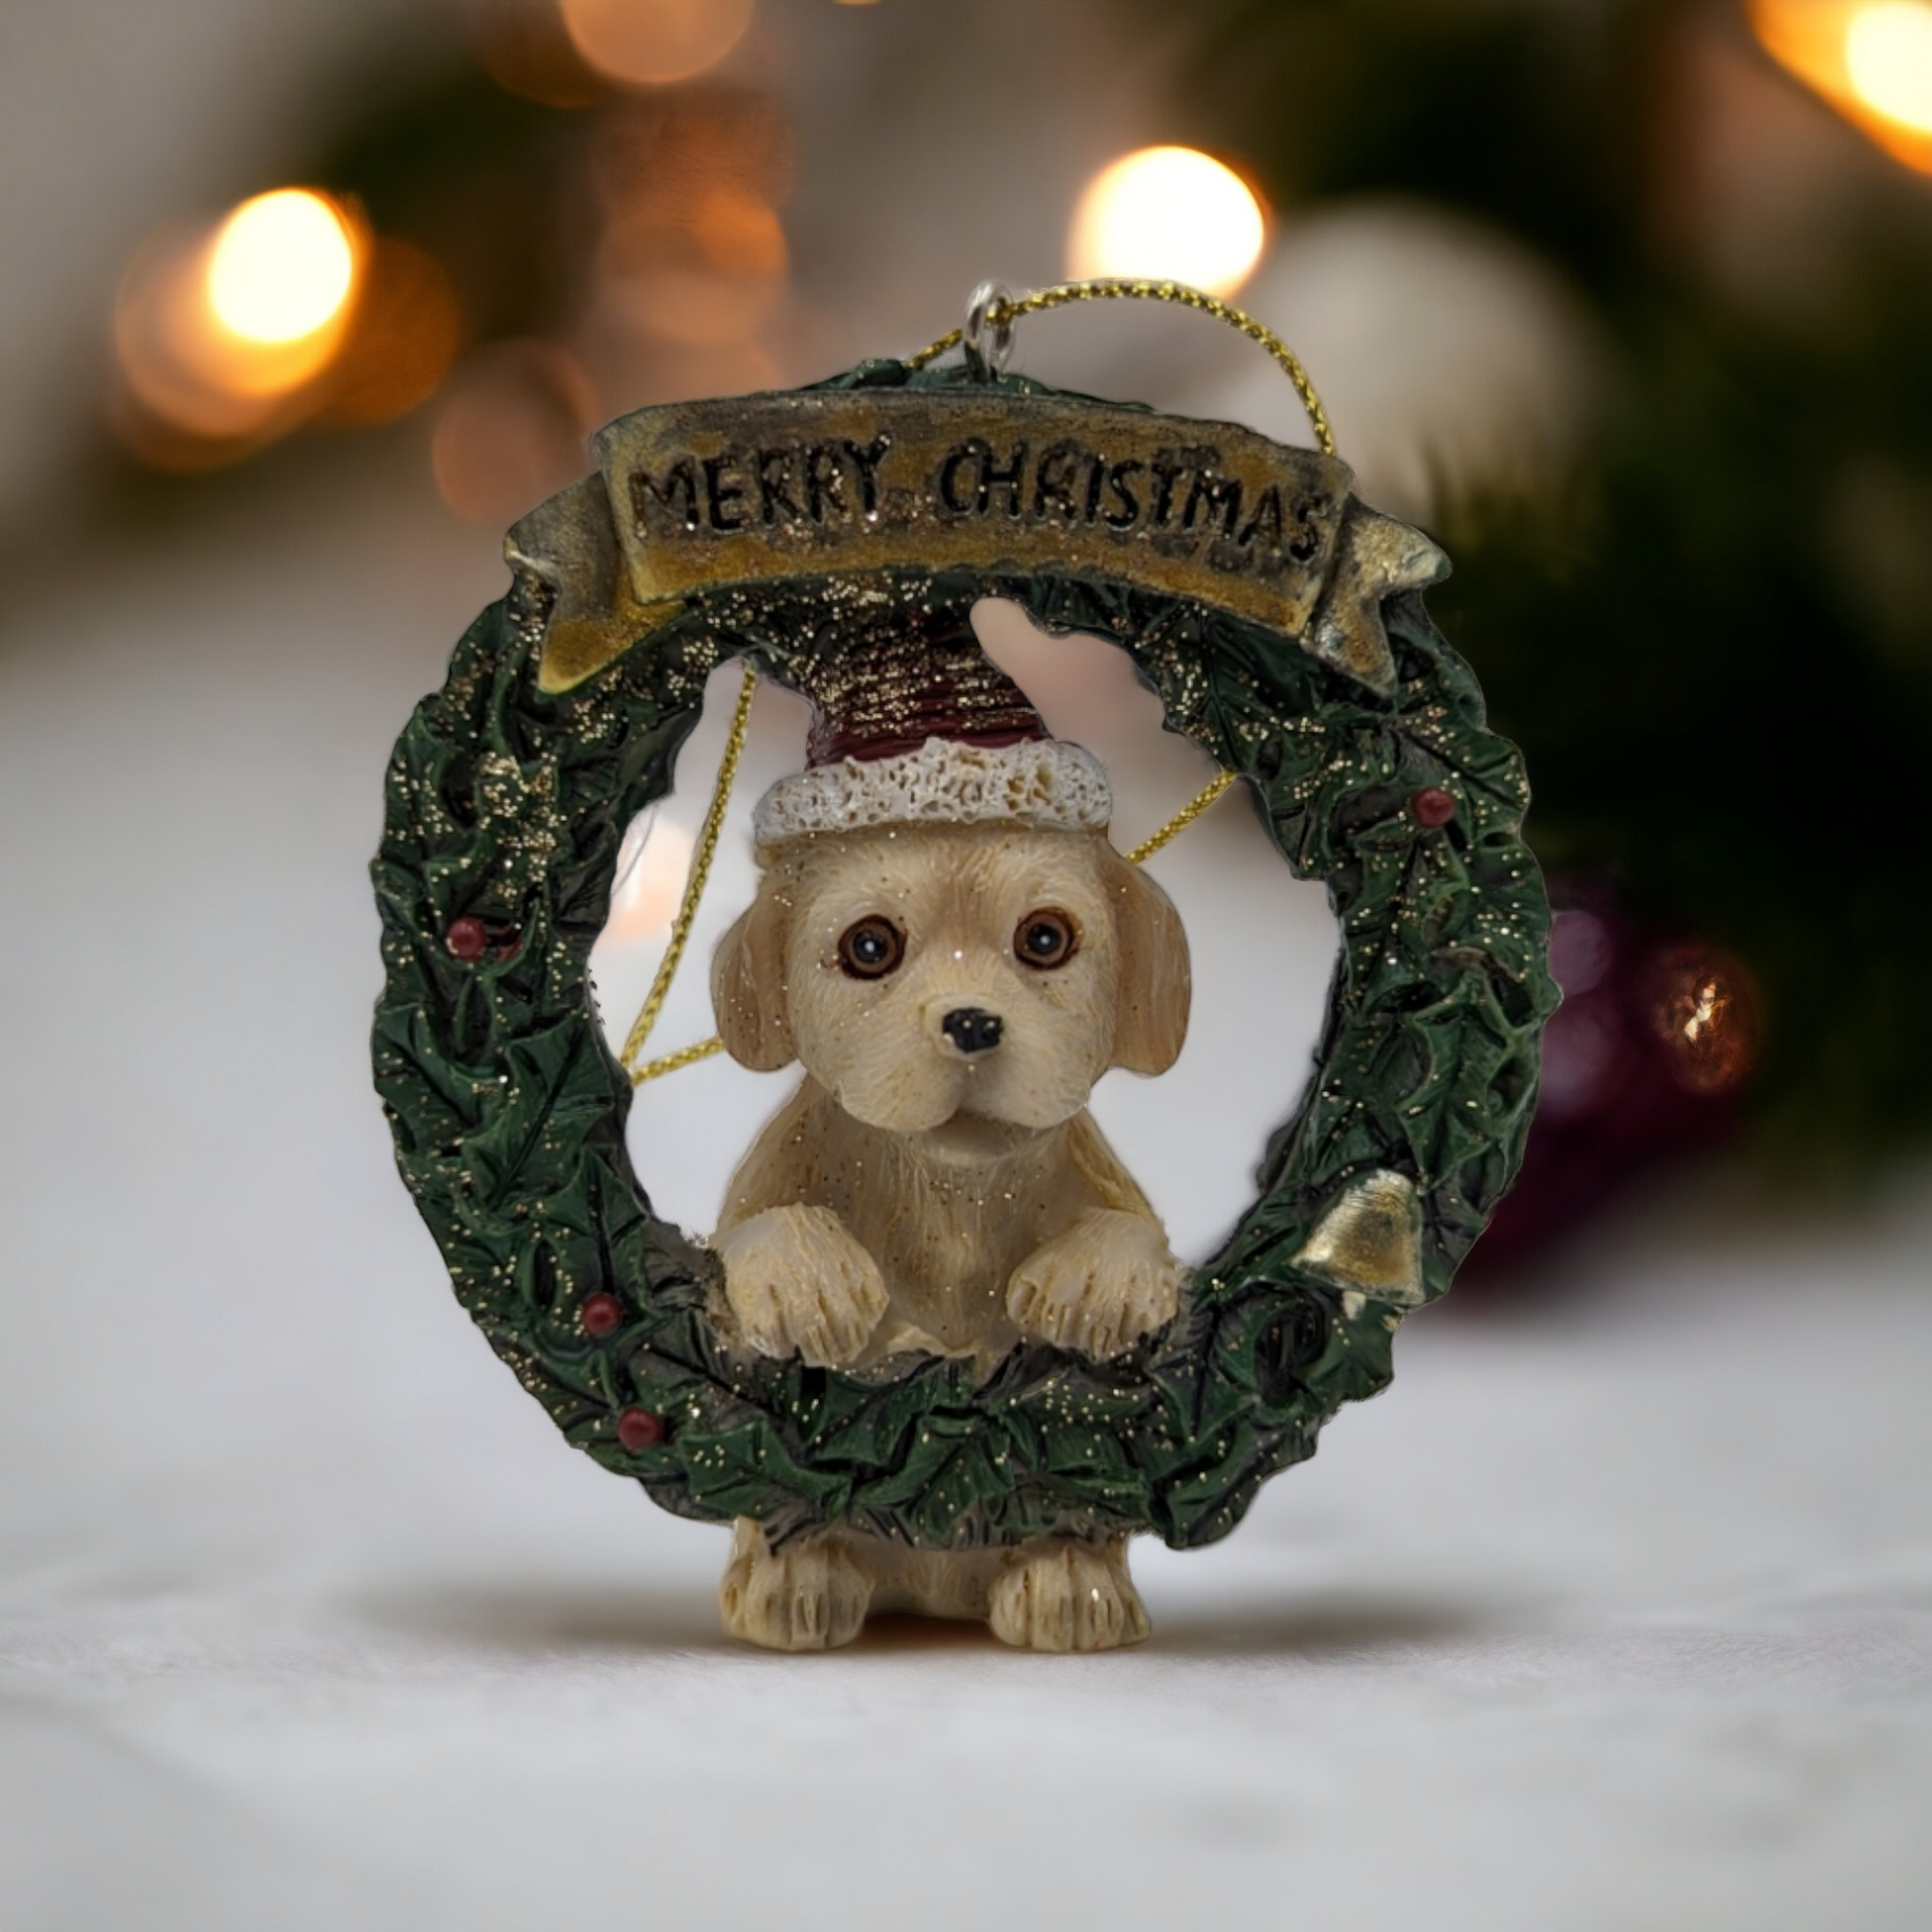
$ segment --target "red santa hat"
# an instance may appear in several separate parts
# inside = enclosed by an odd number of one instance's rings
[[[1111,792],[1102,764],[1083,748],[1053,739],[1024,692],[985,655],[963,612],[900,610],[889,624],[864,630],[843,647],[814,658],[800,684],[816,709],[807,744],[807,769],[774,783],[755,808],[755,836],[759,847],[810,834],[850,831],[885,824],[1005,822],[1063,830],[1104,830],[1111,817]]]

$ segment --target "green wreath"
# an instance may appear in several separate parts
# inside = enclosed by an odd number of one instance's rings
[[[374,867],[387,977],[374,1028],[374,1067],[404,1178],[446,1258],[459,1301],[570,1442],[679,1515],[759,1521],[772,1543],[838,1521],[934,1549],[1151,1529],[1176,1548],[1209,1543],[1233,1528],[1268,1475],[1311,1454],[1324,1420],[1390,1381],[1392,1335],[1405,1312],[1441,1295],[1516,1171],[1536,1092],[1538,1035],[1558,996],[1546,969],[1548,902],[1518,827],[1528,798],[1519,755],[1486,728],[1476,682],[1407,590],[1380,607],[1394,672],[1380,693],[1278,629],[1092,569],[895,574],[896,594],[925,601],[1012,597],[1047,631],[1101,633],[1125,648],[1162,697],[1167,721],[1240,777],[1293,872],[1326,881],[1344,939],[1315,1072],[1297,1115],[1269,1143],[1256,1201],[1194,1281],[1176,1319],[1116,1363],[1024,1344],[979,1383],[969,1363],[924,1355],[850,1374],[734,1352],[706,1320],[716,1257],[654,1213],[625,1153],[630,1081],[603,1040],[587,961],[607,915],[620,840],[632,815],[665,793],[712,668],[735,655],[784,683],[814,646],[814,588],[792,580],[697,591],[673,620],[567,691],[547,691],[537,675],[556,591],[527,568],[462,638],[445,685],[409,721],[388,769],[384,839]],[[824,390],[900,389],[1051,398],[1044,386],[968,369],[867,363]]]

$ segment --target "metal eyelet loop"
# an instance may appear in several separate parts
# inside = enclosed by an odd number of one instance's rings
[[[968,368],[975,381],[995,381],[1005,373],[1013,350],[1015,332],[1011,311],[1015,300],[1010,287],[996,280],[984,280],[971,292],[961,339]]]

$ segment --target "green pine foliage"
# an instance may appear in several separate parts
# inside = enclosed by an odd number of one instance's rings
[[[1614,879],[1642,914],[1731,947],[1754,974],[1765,1002],[1765,1055],[1744,1100],[1758,1149],[1790,1174],[1867,1174],[1932,1130],[1932,1031],[1921,1015],[1932,936],[1923,827],[1932,712],[1932,191],[1873,151],[1866,182],[1797,301],[1749,297],[1706,267],[1691,239],[1698,46],[1726,33],[1730,61],[1761,64],[1765,85],[1791,85],[1751,44],[1741,10],[1685,0],[1607,0],[1601,5],[1438,4],[1438,0],[1208,0],[1191,90],[1197,118],[1175,132],[1250,155],[1283,214],[1355,194],[1412,195],[1483,219],[1535,250],[1587,304],[1608,358],[1611,390],[1567,481],[1536,503],[1500,497],[1444,503],[1438,531],[1457,569],[1432,604],[1480,673],[1498,726],[1523,747],[1538,783],[1531,833],[1547,866]]]

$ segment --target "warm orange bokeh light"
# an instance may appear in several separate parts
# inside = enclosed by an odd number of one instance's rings
[[[757,198],[725,189],[713,189],[700,198],[693,211],[692,232],[701,256],[724,274],[749,278],[782,276],[788,268],[788,252],[783,229],[775,210]]]
[[[246,202],[211,229],[157,237],[137,257],[118,291],[113,339],[123,386],[118,416],[137,454],[170,467],[189,467],[238,454],[285,430],[323,399],[317,386],[347,339],[367,253],[359,224],[350,210],[309,191],[292,189]],[[134,433],[140,423],[163,435]]]
[[[491,0],[473,9],[473,47],[480,66],[502,88],[553,107],[577,108],[594,104],[608,89],[578,53],[554,8],[529,4],[529,0]]]
[[[1932,173],[1932,5],[1925,0],[1751,0],[1750,17],[1759,41],[1772,57],[1815,90],[1895,159],[1920,172]]]
[[[1884,4],[1865,5],[1853,17],[1846,36],[1846,63],[1854,88],[1868,106],[1918,133],[1932,135],[1932,6],[1912,0],[1885,0]]]
[[[1246,182],[1221,163],[1192,149],[1167,146],[1141,150],[1111,164],[1087,186],[1076,210],[1068,243],[1068,272],[1075,278],[1126,276],[1176,280],[1224,297],[1238,289],[1254,269],[1265,243],[1266,225],[1260,203]]]
[[[466,520],[499,530],[589,469],[585,438],[602,413],[595,388],[579,360],[560,345],[529,338],[496,343],[471,356],[455,378],[433,434],[431,456],[437,486],[447,505]]]
[[[388,421],[416,407],[438,388],[455,358],[464,329],[456,292],[442,265],[410,243],[369,237],[354,209],[311,191],[291,190],[253,199],[207,229],[157,238],[138,255],[118,292],[113,331],[120,380],[109,414],[133,454],[157,469],[197,470],[235,460],[314,418],[356,425]]]
[[[767,97],[748,89],[719,87],[628,99],[598,117],[591,144],[592,177],[601,210],[610,224],[688,219],[693,209],[712,193],[723,189],[779,207],[788,199],[796,174],[795,142],[785,119]]]
[[[592,68],[610,79],[628,85],[661,85],[689,79],[721,62],[742,39],[753,17],[754,0],[559,0],[563,21],[580,56]]]
[[[336,321],[346,307],[356,278],[356,243],[350,224],[331,202],[307,190],[290,189],[259,196],[241,205],[222,221],[210,247],[206,278],[207,302],[217,325],[249,343],[283,345],[315,337]]]
[[[593,144],[593,175],[605,223],[596,258],[595,311],[615,341],[708,350],[748,343],[777,314],[788,294],[789,249],[778,209],[790,187],[795,166],[790,131],[768,101],[744,89],[718,87],[635,100],[604,118]]]
[[[463,334],[462,313],[450,277],[438,261],[414,245],[383,236],[370,252],[348,335],[327,375],[326,420],[353,425],[392,421],[420,405],[439,387],[455,359]]]
[[[605,301],[636,330],[659,341],[695,347],[750,340],[774,311],[785,291],[789,252],[777,213],[759,199],[728,188],[713,188],[670,218],[648,218],[613,227],[599,255]]]
[[[1741,1085],[1757,1061],[1761,1035],[1760,1003],[1751,974],[1732,954],[1698,942],[1670,946],[1650,963],[1646,976],[1652,1024],[1674,1078],[1689,1091],[1706,1095],[1725,1093]]]
[[[621,848],[605,937],[634,942],[667,937],[681,901],[695,844],[691,832],[653,814],[632,824]]]

